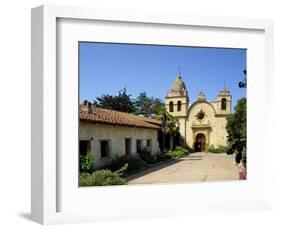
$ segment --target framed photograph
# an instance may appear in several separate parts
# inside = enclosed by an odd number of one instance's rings
[[[268,134],[273,128],[265,121],[270,120],[270,112],[274,108],[273,85],[273,24],[271,20],[164,14],[149,12],[133,12],[57,6],[42,6],[32,9],[32,213],[32,220],[45,224],[136,218],[161,217],[214,212],[232,212],[271,209],[272,185],[271,153],[274,149]]]

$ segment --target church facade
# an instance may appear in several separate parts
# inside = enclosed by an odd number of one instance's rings
[[[170,114],[178,119],[179,123],[179,130],[182,144],[186,144],[195,148],[195,151],[204,152],[211,144],[215,147],[223,146],[227,146],[227,133],[226,129],[227,117],[231,112],[231,107],[232,97],[229,91],[225,88],[219,92],[215,101],[208,101],[203,92],[200,92],[196,101],[190,104],[187,88],[180,74],[178,74],[172,86],[172,89],[165,95],[165,107]]]

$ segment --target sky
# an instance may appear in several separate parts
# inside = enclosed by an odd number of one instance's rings
[[[238,87],[238,84],[244,77],[243,71],[246,67],[246,49],[236,49],[193,47],[185,47],[149,45],[116,44],[87,42],[79,42],[79,49],[80,102],[86,99],[92,101],[96,98],[104,94],[117,95],[119,91],[125,87],[128,93],[134,98],[138,97],[139,93],[145,91],[148,96],[159,98],[164,102],[166,93],[170,90],[179,70],[188,92],[191,103],[196,101],[200,91],[203,91],[208,101],[215,101],[218,93],[224,88],[224,84],[230,92],[232,96],[232,105],[234,107],[238,99],[246,96],[246,89]]]

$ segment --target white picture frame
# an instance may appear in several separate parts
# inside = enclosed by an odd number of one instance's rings
[[[273,148],[269,143],[269,139],[266,134],[262,139],[258,136],[256,123],[258,119],[270,120],[269,113],[274,107],[273,86],[274,82],[273,69],[273,24],[272,20],[206,16],[177,15],[158,13],[105,10],[98,9],[45,5],[32,9],[32,166],[31,211],[33,220],[42,224],[50,224],[117,219],[175,216],[198,213],[223,212],[229,212],[251,210],[262,210],[272,208],[272,188],[273,182],[270,153]],[[93,31],[88,29],[92,22],[97,22],[112,28],[125,25],[123,36],[105,37],[110,35],[102,32],[99,40],[107,41],[161,44],[176,44],[227,47],[242,47],[250,50],[247,62],[249,96],[248,111],[248,137],[249,173],[248,180],[244,182],[236,182],[158,185],[146,186],[121,186],[102,188],[90,188],[83,189],[67,184],[72,182],[73,177],[71,165],[64,165],[64,156],[58,156],[57,152],[61,151],[58,136],[60,122],[60,113],[67,113],[68,109],[77,106],[78,100],[68,107],[64,106],[58,108],[58,99],[63,100],[68,92],[71,97],[76,95],[74,87],[78,88],[77,81],[73,78],[68,85],[61,84],[56,76],[60,74],[59,65],[65,62],[76,65],[73,61],[75,57],[70,52],[61,54],[65,49],[60,50],[59,41],[75,41],[80,36],[85,38],[93,36]],[[143,33],[152,28],[161,28],[160,34],[173,31],[173,40],[160,41],[159,35],[154,40],[148,36],[130,37],[127,31],[138,26],[139,32]],[[200,32],[193,39],[198,39],[198,44],[188,40],[182,33],[187,29]],[[228,196],[222,193],[231,190],[245,192],[244,195]],[[262,125],[258,128],[260,133],[268,133],[273,127]],[[203,39],[207,34],[216,38],[209,43]],[[193,194],[192,198],[180,199],[188,191]],[[264,147],[256,147],[252,144],[264,140]],[[221,35],[222,31],[227,32],[232,41]],[[207,191],[212,196],[201,196],[202,190]],[[69,72],[69,76],[74,76],[76,67]],[[83,22],[87,22],[88,31],[82,26]],[[120,197],[117,201],[111,199],[112,195]],[[266,109],[259,108],[254,100],[259,100],[259,105]],[[63,40],[59,40],[62,33],[66,33]],[[128,194],[136,194],[136,199]],[[254,194],[248,191],[255,189]],[[260,55],[253,55],[256,51]],[[62,63],[60,54],[64,58]],[[67,26],[62,25],[65,21]],[[101,27],[101,31],[106,31]],[[72,135],[70,139],[76,136]]]

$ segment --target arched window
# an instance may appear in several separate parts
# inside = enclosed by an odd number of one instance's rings
[[[224,97],[221,101],[221,110],[226,110],[226,100]]]
[[[181,105],[182,105],[181,101],[178,101],[177,104],[177,111],[181,111]]]
[[[169,106],[169,112],[173,112],[173,103],[174,102],[170,101]]]

